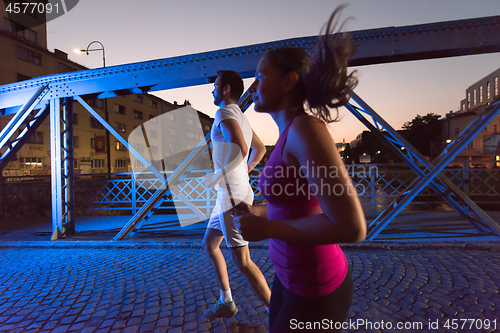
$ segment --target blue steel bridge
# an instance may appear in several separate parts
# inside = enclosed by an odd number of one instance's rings
[[[85,101],[85,96],[92,95],[100,99],[122,95],[135,94],[212,83],[219,68],[230,68],[240,73],[243,78],[253,77],[258,62],[264,52],[279,47],[302,47],[311,52],[318,37],[302,37],[182,56],[40,77],[16,83],[0,86],[0,108],[2,115],[14,115],[10,121],[0,133],[0,170],[4,167],[42,122],[49,116],[50,124],[52,233],[55,240],[75,233],[75,176],[73,172],[73,130],[72,117],[73,103],[78,102],[94,117],[138,160],[146,167],[153,177],[149,189],[151,194],[132,209],[133,215],[114,239],[122,240],[139,230],[165,202],[174,197],[185,205],[195,219],[205,220],[210,203],[210,191],[204,188],[206,206],[200,207],[194,204],[192,194],[200,185],[193,186],[185,180],[192,179],[194,162],[207,155],[210,138],[209,133],[173,172],[167,173],[157,168],[148,156],[143,156]],[[372,240],[423,191],[430,189],[476,229],[479,233],[493,233],[500,236],[500,226],[469,197],[469,189],[457,184],[455,176],[442,172],[449,163],[500,111],[500,101],[496,100],[483,110],[473,122],[434,161],[429,161],[396,132],[386,120],[374,110],[355,92],[346,108],[398,156],[414,174],[414,178],[369,225],[368,240]],[[349,65],[355,66],[500,52],[500,16],[490,17],[349,32],[356,50]],[[247,91],[239,102],[243,111],[252,104]],[[133,180],[127,191],[135,198],[140,191]],[[36,117],[28,117],[33,111]]]

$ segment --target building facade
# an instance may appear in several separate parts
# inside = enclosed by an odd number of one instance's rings
[[[494,100],[500,97],[499,87],[500,67],[466,89],[466,96],[460,103],[460,109],[455,112],[449,112],[443,120],[443,132],[444,144],[456,139],[478,115],[484,108],[491,104]],[[458,164],[467,163],[473,167],[500,167],[500,116],[496,116],[460,153],[454,160],[452,164]]]
[[[30,29],[26,28],[34,18],[27,15],[20,16],[16,22],[7,16],[4,2],[0,2],[3,14],[0,32],[0,85],[8,84],[46,75],[82,70],[87,68],[69,59],[67,53],[57,49],[52,52],[47,49],[47,38],[46,25],[42,24]],[[106,141],[106,129],[83,107],[75,101],[73,111],[75,172],[84,174],[95,173],[107,173],[109,169],[112,173],[127,172],[132,170],[129,153],[117,139],[110,135],[109,150]],[[153,95],[142,93],[142,94],[122,96],[104,99],[97,99],[91,96],[84,98],[90,106],[104,118],[107,110],[109,122],[120,135],[127,139],[133,130],[146,122],[154,123],[156,117],[189,105],[188,100],[181,104],[168,102]],[[198,111],[198,119],[190,119],[178,112],[172,117],[161,117],[162,128],[152,132],[153,137],[167,133],[176,138],[171,145],[165,144],[159,147],[150,147],[151,150],[159,150],[157,156],[170,156],[183,153],[195,147],[211,129],[213,119]],[[50,174],[50,144],[49,139],[50,127],[48,117],[36,130],[28,141],[2,171],[3,177],[18,176],[46,175]],[[13,115],[0,116],[0,128],[4,128]],[[188,124],[187,130],[181,131],[178,130],[180,122]],[[173,168],[181,162],[174,159],[170,159]],[[193,131],[188,130],[192,125]],[[110,162],[108,167],[108,153]]]

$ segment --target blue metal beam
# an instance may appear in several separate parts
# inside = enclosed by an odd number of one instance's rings
[[[184,87],[209,83],[220,68],[228,68],[237,71],[245,78],[252,77],[262,53],[282,46],[303,47],[310,50],[316,45],[317,36],[308,37],[296,38],[175,57],[143,62],[41,77],[8,85],[0,86],[0,110],[5,109],[2,114],[12,114],[43,85],[51,84],[51,93],[46,99],[97,94],[99,98]],[[355,66],[380,63],[467,55],[500,51],[500,16],[399,27],[392,27],[350,32],[356,50],[350,64]]]

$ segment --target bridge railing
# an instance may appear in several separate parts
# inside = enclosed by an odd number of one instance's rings
[[[75,182],[77,215],[101,214],[135,214],[159,187],[160,182],[144,174],[138,177],[131,173],[112,174],[111,180],[105,175],[79,175]],[[347,170],[354,183],[356,190],[365,210],[377,211],[382,210],[395,198],[405,192],[416,177],[415,173],[403,165],[387,164],[365,164],[361,165],[347,165]],[[50,214],[50,180],[45,177],[35,177],[30,181],[18,181],[26,178],[9,177],[2,179],[0,191],[0,217],[33,214],[37,216]],[[443,173],[461,190],[480,204],[500,202],[500,168],[486,169],[466,168],[446,168]],[[183,194],[205,214],[210,214],[216,199],[216,193],[203,185],[203,177],[212,170],[194,170],[179,186]],[[409,209],[420,209],[424,206],[434,207],[445,202],[428,186],[412,203]],[[175,209],[182,209],[181,202],[173,193],[161,207],[162,213],[175,213]],[[254,201],[264,200],[257,186],[261,169],[255,169],[250,175],[250,183],[254,192]],[[339,191],[333,188],[330,195],[335,195]],[[172,172],[166,172],[167,176]]]

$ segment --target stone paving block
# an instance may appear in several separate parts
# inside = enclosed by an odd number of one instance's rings
[[[155,333],[165,333],[169,330],[168,329],[167,327],[159,327],[155,329],[154,332]]]
[[[70,325],[62,325],[57,327],[51,332],[56,333],[63,333],[67,332],[70,327]]]
[[[170,329],[169,328],[168,333],[182,333],[182,327],[175,327],[177,328]]]
[[[139,331],[142,333],[148,332],[152,332],[154,329],[156,325],[154,322],[150,323],[141,325]]]
[[[176,317],[171,320],[171,326],[175,327],[182,326],[184,323],[184,318],[182,317]]]

